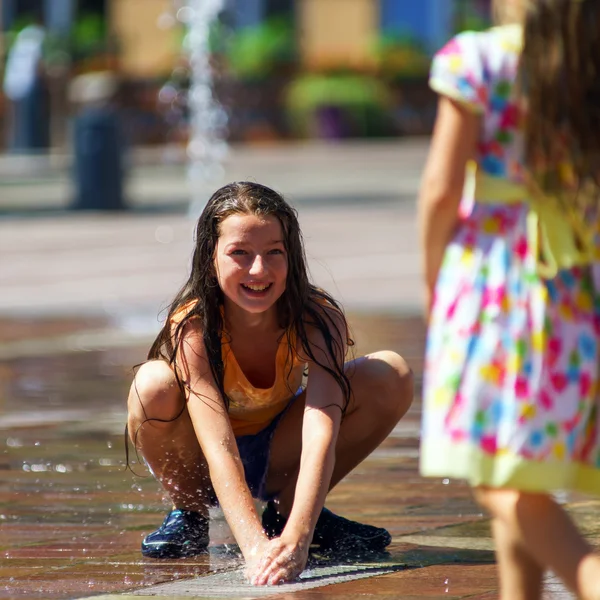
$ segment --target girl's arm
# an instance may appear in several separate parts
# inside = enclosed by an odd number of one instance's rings
[[[211,372],[201,330],[192,321],[184,329],[178,359],[180,373],[187,389],[187,405],[195,432],[208,465],[212,484],[227,521],[246,561],[250,561],[262,553],[263,549],[268,543],[268,538],[264,532],[244,476],[244,470],[226,409]]]
[[[480,117],[463,105],[447,97],[441,96],[439,101],[436,121],[428,157],[422,178],[418,202],[418,218],[426,301],[426,313],[429,314],[435,285],[446,247],[450,240],[458,220],[458,207],[462,196],[467,162],[474,156],[480,128]]]
[[[294,578],[304,569],[315,526],[329,489],[335,462],[335,450],[345,398],[336,380],[321,366],[314,361],[310,361],[302,430],[302,448],[299,471],[292,509],[281,537],[272,541],[272,548],[264,560],[260,573],[256,578],[255,583],[277,583]],[[333,369],[335,361],[339,365],[343,364],[346,352],[347,329],[345,320],[340,313],[329,307],[321,307],[333,321],[330,330],[335,340],[338,355],[333,358],[328,355],[323,335],[315,328],[309,333],[309,342],[315,356],[319,362]]]
[[[299,539],[305,539],[310,543],[316,523],[328,493],[335,462],[335,449],[345,400],[341,389],[332,375],[316,362],[309,362],[309,374],[306,393],[306,401],[302,427],[302,448],[299,473],[294,498],[293,506],[285,529]],[[335,359],[338,364],[343,364],[346,352],[346,323],[341,314],[329,308],[324,308],[334,320],[335,325],[330,334],[336,338],[339,355]],[[322,333],[315,329],[310,333],[309,342],[315,355],[319,362],[333,369],[333,360],[325,350],[326,346]]]

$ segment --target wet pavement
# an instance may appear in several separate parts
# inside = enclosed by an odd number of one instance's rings
[[[145,345],[105,350],[58,352],[53,356],[29,357],[3,361],[0,377],[3,392],[2,417],[3,450],[0,465],[3,474],[0,501],[1,598],[72,598],[101,593],[117,593],[182,578],[235,568],[239,563],[228,528],[218,513],[211,529],[211,554],[198,559],[174,562],[143,560],[139,553],[140,538],[162,521],[167,504],[152,477],[136,477],[126,470],[123,435],[125,397],[133,365],[143,360]],[[476,521],[481,518],[463,485],[419,480],[416,474],[418,412],[417,406],[376,453],[333,492],[327,505],[346,516],[388,527],[395,541],[384,563],[412,567],[430,562],[443,564],[491,562],[489,549],[458,548],[433,550],[425,543],[403,540],[406,536],[423,536],[425,531]],[[384,346],[401,352],[418,368],[422,352],[423,327],[420,319],[401,319],[397,317],[350,315],[359,354]],[[57,319],[37,324],[36,331],[55,336],[61,323]],[[70,336],[78,325],[73,320],[64,322],[64,329]],[[144,472],[133,459],[133,470]],[[440,595],[447,593],[439,581]],[[79,326],[91,325],[86,319]]]
[[[159,594],[170,597],[259,597],[265,593],[239,583],[239,553],[220,513],[213,514],[210,553],[201,557],[176,561],[154,561],[140,557],[140,539],[160,523],[169,505],[153,479],[126,471],[124,444],[125,399],[134,366],[143,360],[165,300],[177,289],[189,254],[190,220],[175,210],[163,214],[16,216],[0,223],[0,275],[3,290],[0,307],[0,599],[137,598]],[[474,503],[467,485],[454,480],[421,479],[417,471],[424,324],[419,314],[420,293],[413,206],[395,206],[387,200],[357,204],[332,201],[349,192],[334,185],[335,174],[319,184],[331,194],[319,206],[298,202],[314,278],[344,300],[357,344],[356,355],[386,348],[402,353],[416,373],[417,391],[414,406],[381,447],[334,489],[326,501],[329,508],[345,516],[388,528],[394,538],[387,555],[372,557],[313,557],[313,584],[267,590],[271,597],[301,600],[383,597],[407,599],[497,599],[498,589],[488,519]],[[568,497],[569,509],[594,543],[600,541],[597,501]],[[386,170],[372,198],[388,195],[393,178],[413,181],[414,159],[407,174],[381,157],[386,148],[373,151],[372,161]],[[570,599],[560,584],[549,578],[545,599]],[[289,157],[290,177],[303,169],[297,154]],[[356,170],[355,148],[346,161]],[[145,474],[133,456],[133,471]],[[373,167],[365,154],[364,170]]]
[[[223,597],[223,593],[206,596],[211,589],[207,576],[235,571],[240,565],[233,538],[218,510],[211,525],[211,550],[207,556],[177,561],[155,561],[142,558],[138,550],[142,536],[160,524],[168,505],[152,477],[137,477],[125,469],[123,428],[125,416],[124,401],[133,365],[144,359],[145,345],[100,350],[59,352],[54,355],[4,360],[0,367],[1,404],[0,437],[4,446],[0,455],[0,598],[66,599],[132,593],[143,596],[190,597],[182,591],[192,586],[194,597]],[[380,448],[332,491],[326,505],[345,516],[389,528],[394,540],[387,555],[349,560],[357,568],[380,568],[384,574],[348,580],[338,578],[292,592],[297,600],[328,597],[340,599],[351,596],[444,599],[497,597],[497,583],[487,518],[473,502],[467,486],[455,480],[422,480],[417,473],[419,401]],[[419,384],[425,330],[419,317],[349,314],[357,342],[357,355],[384,347],[401,352],[414,367]],[[600,527],[594,517],[599,503],[581,500],[572,504],[572,510],[592,540],[600,539]],[[227,597],[258,597],[264,593],[233,586],[224,590]],[[324,568],[349,562],[341,557],[314,557],[314,566]],[[98,326],[96,321],[64,321],[64,330],[71,335],[78,327]],[[60,320],[37,323],[36,330],[56,336]],[[570,598],[558,583],[552,581],[547,598]],[[278,598],[291,597],[292,590],[268,590]],[[133,460],[133,470],[143,475],[143,468]]]

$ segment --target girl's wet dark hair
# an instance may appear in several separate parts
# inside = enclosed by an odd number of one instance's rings
[[[527,117],[525,121],[525,165],[534,185],[545,194],[567,202],[572,206],[574,202],[597,210],[600,185],[600,0],[537,0],[526,3],[524,19],[524,45],[520,61],[519,84]]]
[[[285,291],[277,302],[278,321],[288,340],[288,365],[292,368],[291,354],[297,350],[290,346],[293,332],[303,354],[327,370],[340,386],[344,396],[344,411],[351,398],[351,385],[344,371],[344,343],[353,344],[348,332],[348,326],[341,306],[327,293],[311,284],[309,280],[303,241],[296,211],[274,190],[254,182],[235,182],[222,187],[213,194],[198,220],[190,276],[171,304],[165,323],[149,350],[148,359],[165,359],[173,368],[183,393],[185,389],[177,366],[178,352],[185,326],[192,318],[200,321],[211,371],[227,408],[230,403],[224,388],[224,367],[222,356],[224,329],[222,308],[224,300],[223,293],[218,283],[214,260],[221,224],[229,215],[240,214],[277,217],[281,225],[288,262],[288,270]],[[325,343],[325,352],[331,359],[330,364],[325,364],[317,358],[308,338],[309,328],[319,329]],[[342,317],[343,331],[336,323],[336,314]],[[296,391],[290,389],[290,396]]]

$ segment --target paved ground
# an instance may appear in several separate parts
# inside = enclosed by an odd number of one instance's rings
[[[158,325],[157,314],[184,279],[191,250],[192,217],[188,215],[189,188],[178,156],[171,154],[168,166],[146,151],[133,157],[128,189],[130,211],[114,214],[64,211],[70,201],[68,157],[20,161],[0,157],[0,349],[0,528],[0,598],[66,598],[129,593],[183,597],[191,585],[195,595],[205,597],[210,575],[234,570],[239,563],[231,552],[233,539],[219,514],[211,530],[211,553],[194,560],[157,562],[142,560],[138,550],[141,537],[160,522],[166,506],[154,480],[125,473],[122,439],[123,402],[133,365],[143,360],[147,344]],[[360,354],[384,347],[403,353],[420,379],[424,339],[415,225],[414,202],[426,143],[414,140],[366,144],[308,144],[288,147],[234,148],[221,181],[251,178],[280,190],[298,207],[314,279],[341,298],[348,311]],[[296,591],[279,589],[275,597],[298,599],[371,597],[485,600],[497,597],[497,582],[487,519],[473,503],[468,488],[458,481],[419,479],[417,466],[420,407],[417,399],[413,408],[380,449],[334,490],[327,505],[346,516],[389,527],[394,539],[388,556],[357,560],[356,569],[377,566],[389,574]],[[572,498],[571,510],[592,540],[600,539],[596,518],[598,503]],[[226,587],[220,578],[217,583],[228,597],[256,597],[255,590]],[[564,599],[571,597],[551,578],[545,598]],[[318,566],[340,568],[337,559],[322,559]],[[181,580],[179,587],[153,588]],[[205,199],[209,189],[199,189],[196,197]]]
[[[0,177],[0,209],[6,216],[0,223],[0,280],[3,290],[0,300],[0,314],[99,312],[126,314],[131,309],[138,312],[141,306],[156,315],[156,307],[164,305],[183,281],[188,269],[195,215],[188,215],[184,201],[191,194],[183,165],[151,166],[138,159],[139,165],[132,172],[128,189],[129,202],[133,210],[116,214],[92,214],[57,210],[68,204],[68,170],[31,161],[28,174],[27,162],[12,166],[17,175]],[[415,311],[420,299],[414,215],[415,195],[425,144],[418,141],[410,143],[358,144],[343,147],[318,144],[286,148],[241,148],[232,150],[222,182],[249,178],[271,186],[285,194],[299,210],[314,280],[338,294],[349,306],[358,308]],[[0,172],[9,170],[12,160],[0,161]],[[198,194],[204,200],[216,184]],[[43,218],[34,208],[44,209]]]

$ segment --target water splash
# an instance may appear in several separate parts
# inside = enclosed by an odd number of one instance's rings
[[[227,116],[222,106],[215,100],[213,92],[213,71],[209,41],[210,27],[224,7],[224,0],[186,0],[185,4],[177,12],[177,19],[186,25],[187,31],[183,45],[188,57],[190,69],[190,85],[188,95],[188,106],[190,113],[190,134],[187,149],[189,182],[192,196],[189,211],[191,217],[196,218],[206,203],[206,184],[215,184],[222,178],[224,170],[222,164],[228,150],[226,140]]]

